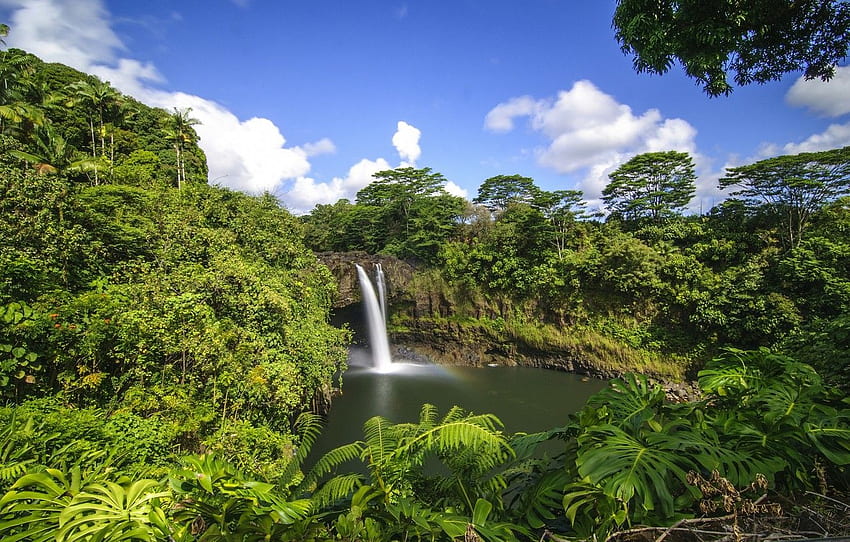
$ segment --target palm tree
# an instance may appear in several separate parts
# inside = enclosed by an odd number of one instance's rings
[[[179,109],[176,106],[165,122],[165,126],[163,130],[166,138],[173,143],[176,155],[177,183],[178,189],[182,188],[182,184],[186,181],[185,162],[184,158],[186,146],[197,141],[197,136],[192,126],[200,124],[200,120],[190,117],[191,108]]]
[[[36,151],[30,152],[16,150],[8,151],[14,156],[31,163],[39,174],[59,174],[74,171],[96,171],[100,162],[96,159],[79,159],[77,150],[67,143],[63,137],[54,132],[51,128],[47,127],[36,133],[34,140]]]
[[[95,134],[95,121],[97,121],[100,144],[100,156],[106,159],[106,120],[120,102],[120,94],[107,83],[95,79],[91,81],[79,81],[71,85],[73,95],[70,102],[72,106],[82,102],[88,109],[91,140],[91,150],[93,158],[98,156],[97,140]],[[97,171],[95,169],[95,185],[99,182]]]
[[[31,62],[31,57],[20,51],[13,50],[0,52],[0,132],[5,131],[4,120],[14,124],[22,124],[30,128],[43,125],[45,120],[43,111],[29,102],[26,96],[33,85],[32,76],[34,69]]]

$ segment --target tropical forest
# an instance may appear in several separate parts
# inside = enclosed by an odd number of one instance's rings
[[[600,208],[591,208],[580,190],[545,190],[532,178],[510,171],[484,179],[468,200],[445,190],[449,173],[412,165],[381,171],[356,195],[296,216],[271,193],[252,195],[217,185],[210,177],[191,108],[151,108],[99,78],[0,44],[0,539],[9,542],[186,541],[642,541],[847,540],[850,528],[850,147],[775,156],[728,168],[718,182],[727,198],[697,213],[690,206],[698,180],[693,155],[673,150],[636,154],[610,173]],[[427,397],[410,417],[368,416],[348,424],[356,436],[320,449],[334,405],[359,394],[348,379],[354,349],[375,347],[354,322],[341,321],[367,300],[357,282],[356,263],[370,276],[387,275],[383,317],[394,361],[407,357],[443,367],[516,367],[596,385],[575,409],[546,424],[509,425],[498,415],[460,401],[444,406]],[[614,21],[616,37],[639,71],[662,73],[675,57],[711,96],[731,89],[710,54],[696,55],[686,39],[665,41],[641,19],[651,4],[691,3],[620,1]],[[730,66],[739,84],[762,82],[801,68],[756,49],[776,44],[748,42]],[[848,6],[836,7],[843,55],[847,48]],[[559,389],[527,392],[562,402],[572,392]],[[811,63],[812,77],[828,77],[828,58]],[[4,39],[16,28],[0,24]]]

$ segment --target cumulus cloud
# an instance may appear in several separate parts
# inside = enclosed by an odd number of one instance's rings
[[[421,156],[421,149],[419,145],[419,140],[421,135],[421,131],[413,126],[403,121],[398,121],[397,126],[397,130],[392,138],[392,143],[401,158],[404,165],[415,166],[415,162]]]
[[[786,102],[793,106],[804,107],[824,116],[835,117],[850,113],[850,65],[836,68],[835,76],[829,81],[825,82],[818,79],[810,80],[800,77],[789,90],[786,96]]]
[[[804,152],[818,152],[842,147],[846,146],[850,146],[850,123],[845,124],[832,124],[823,132],[812,135],[803,141],[798,143],[789,143],[783,146],[784,154],[796,154]]]
[[[447,192],[452,195],[463,198],[468,199],[468,190],[461,187],[452,181],[447,181],[444,187]]]
[[[373,181],[373,174],[379,171],[391,169],[390,164],[381,157],[376,160],[363,159],[351,167],[345,177],[335,177],[329,182],[320,182],[308,177],[299,177],[294,181],[289,189],[280,193],[281,197],[287,204],[291,211],[298,214],[307,212],[317,204],[330,204],[344,198],[354,201],[357,192]]]
[[[485,117],[485,128],[495,132],[506,132],[514,129],[516,120],[527,116],[530,128],[545,137],[549,144],[535,150],[538,163],[561,173],[586,172],[581,188],[591,203],[597,198],[608,181],[608,174],[634,155],[646,152],[674,150],[691,153],[699,165],[701,158],[696,153],[695,139],[697,130],[684,119],[665,119],[659,110],[653,109],[636,115],[628,105],[618,103],[614,97],[603,92],[590,81],[583,80],[575,83],[570,90],[560,91],[556,98],[535,99],[529,96],[514,98],[494,107]]]
[[[507,103],[499,104],[488,113],[485,118],[485,126],[488,130],[496,132],[507,132],[514,129],[514,118],[532,115],[536,109],[537,101],[529,96],[522,96],[510,99]]]

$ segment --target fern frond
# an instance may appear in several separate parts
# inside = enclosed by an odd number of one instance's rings
[[[305,476],[299,487],[301,491],[309,491],[313,489],[318,481],[341,465],[350,461],[361,459],[367,448],[362,441],[357,441],[336,448],[327,452],[319,459]]]
[[[312,495],[313,501],[320,507],[324,507],[331,503],[348,498],[359,488],[363,485],[363,477],[359,474],[354,473],[336,476],[323,483]]]
[[[426,403],[422,405],[420,412],[419,423],[420,426],[426,426],[431,427],[437,423],[437,418],[438,412],[437,407],[431,404]]]

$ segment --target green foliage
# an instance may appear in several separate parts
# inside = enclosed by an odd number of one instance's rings
[[[631,221],[645,218],[658,222],[673,215],[686,207],[694,195],[696,178],[693,161],[688,153],[669,151],[640,154],[632,158],[609,175],[611,181],[603,190],[603,200],[612,216]]]
[[[726,78],[731,71],[737,84],[763,83],[779,79],[788,72],[802,71],[807,79],[831,79],[836,65],[846,57],[850,38],[850,7],[843,1],[809,2],[788,2],[783,0],[730,2],[719,0],[658,1],[654,0],[619,0],[613,19],[616,37],[624,53],[632,55],[635,71],[664,74],[678,61],[688,76],[696,80],[710,97],[729,94],[733,88]]]
[[[776,223],[789,247],[794,248],[799,244],[812,215],[826,204],[842,196],[850,194],[850,147],[822,152],[780,156],[760,161],[753,164],[728,169],[727,175],[719,181],[722,188],[737,186],[737,190],[730,193],[753,205],[766,206],[767,210],[776,216]],[[850,25],[850,7],[846,13]]]

